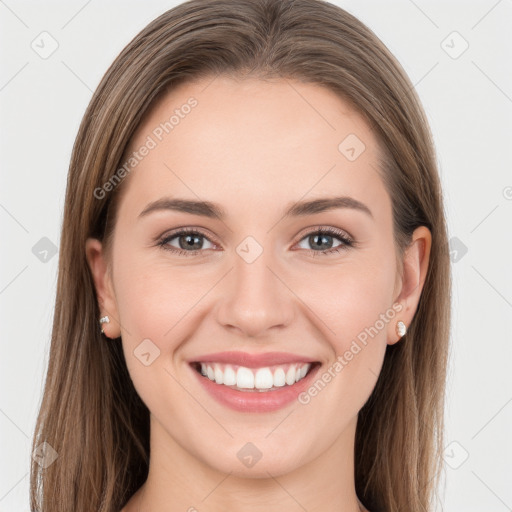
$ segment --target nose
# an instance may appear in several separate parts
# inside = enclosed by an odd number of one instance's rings
[[[261,338],[268,335],[270,331],[287,327],[291,322],[294,314],[293,295],[280,275],[274,260],[270,256],[270,251],[265,250],[255,261],[249,263],[235,253],[234,267],[227,275],[223,284],[222,296],[217,312],[217,320],[224,328],[238,331],[246,337]]]

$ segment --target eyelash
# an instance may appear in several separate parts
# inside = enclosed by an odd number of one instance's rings
[[[322,251],[316,251],[312,249],[306,251],[311,252],[314,257],[322,255],[331,255],[355,246],[355,242],[342,231],[335,228],[318,227],[302,236],[297,243],[312,235],[322,234],[332,236],[342,242],[342,244],[336,247]],[[194,256],[203,251],[202,249],[198,250],[188,251],[174,247],[171,247],[167,244],[173,239],[183,235],[190,234],[198,235],[205,238],[211,242],[207,236],[199,230],[191,228],[182,228],[180,230],[165,236],[156,243],[163,249],[182,256]]]

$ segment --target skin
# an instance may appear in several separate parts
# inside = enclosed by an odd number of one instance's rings
[[[428,266],[431,238],[428,228],[418,227],[406,252],[399,260],[393,237],[391,201],[378,172],[379,143],[361,116],[333,93],[321,86],[284,80],[235,79],[221,76],[178,86],[157,104],[138,128],[128,151],[138,149],[154,129],[192,96],[199,102],[127,177],[117,217],[111,254],[107,254],[98,240],[88,239],[85,252],[93,275],[102,314],[108,314],[112,322],[103,325],[108,339],[120,336],[132,383],[151,412],[151,459],[148,479],[121,512],[153,511],[259,512],[273,510],[339,512],[360,511],[355,491],[353,450],[357,415],[375,387],[387,346],[400,340],[395,328],[398,319],[409,325],[416,310]],[[240,413],[215,402],[203,389],[186,361],[210,352],[236,350],[254,353],[281,351],[307,356],[322,363],[319,376],[349,349],[356,336],[394,306],[404,308],[306,405],[295,402],[280,410],[267,413]],[[216,202],[227,212],[224,221],[167,209],[137,218],[149,203],[165,196]],[[340,208],[296,218],[283,217],[284,209],[295,201],[347,195],[367,205],[373,216],[352,208]],[[202,255],[185,256],[166,251],[154,241],[181,226],[202,229]],[[333,237],[317,248],[308,240],[318,226],[338,228],[356,240],[356,245],[332,254],[318,254],[343,242]],[[349,161],[337,148],[348,134],[355,134],[367,147],[355,161]],[[250,235],[263,247],[262,255],[249,265],[235,250]],[[142,340],[150,338],[161,354],[147,367],[133,353]],[[249,441],[259,449],[263,457],[250,469],[240,462],[236,453]],[[179,237],[167,243],[179,249]]]

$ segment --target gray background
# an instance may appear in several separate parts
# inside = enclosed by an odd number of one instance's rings
[[[367,23],[398,58],[415,85],[431,124],[438,154],[450,232],[454,282],[452,347],[448,385],[444,483],[438,510],[502,512],[512,509],[512,440],[512,388],[511,363],[512,273],[510,269],[512,241],[512,174],[510,145],[512,141],[511,0],[449,1],[406,0],[390,2],[333,1]],[[82,115],[99,80],[122,48],[150,21],[179,1],[71,1],[47,2],[0,0],[0,180],[0,225],[2,233],[0,279],[1,348],[0,353],[0,512],[28,512],[28,467],[31,454],[31,440],[47,362],[55,290],[61,217],[70,152]],[[53,44],[59,47],[49,56]]]

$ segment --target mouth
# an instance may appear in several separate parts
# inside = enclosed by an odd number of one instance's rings
[[[194,361],[189,364],[202,377],[222,387],[246,393],[257,393],[274,392],[285,389],[290,388],[310,375],[321,364],[319,361],[286,363],[269,366],[255,367],[249,367],[233,364],[228,364],[218,361]]]

